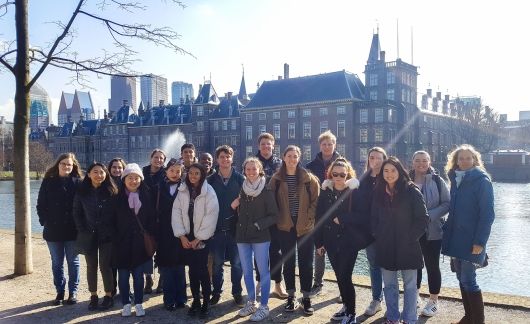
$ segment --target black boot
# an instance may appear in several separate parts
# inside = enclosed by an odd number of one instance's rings
[[[201,309],[201,304],[200,299],[196,298],[194,298],[190,308],[189,307],[188,314],[189,316],[193,316],[197,315],[197,314]]]
[[[483,299],[481,291],[476,291],[478,292],[467,292],[468,296],[468,298],[471,310],[471,319],[470,323],[475,324],[485,324],[484,307]]]
[[[146,274],[145,282],[145,286],[144,293],[146,294],[150,294],[153,292],[152,288],[154,283],[153,282],[153,278],[151,274]]]
[[[457,322],[453,322],[452,324],[470,324],[472,323],[471,318],[471,308],[469,300],[468,293],[464,290],[462,286],[460,284],[460,289],[462,298],[463,306],[464,306],[465,314],[461,319],[461,320]]]
[[[207,317],[209,313],[209,299],[205,298],[204,297],[203,302],[200,311],[200,315],[198,316],[202,319],[208,318]]]
[[[57,293],[56,298],[52,301],[52,305],[56,305],[55,306],[62,304],[60,303],[63,303],[64,297],[64,292],[59,292],[61,293]]]

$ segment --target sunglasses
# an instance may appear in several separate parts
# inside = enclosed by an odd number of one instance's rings
[[[345,173],[337,173],[333,172],[332,175],[334,177],[339,177],[344,178],[348,175]]]

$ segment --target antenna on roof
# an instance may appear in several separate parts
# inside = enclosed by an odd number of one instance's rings
[[[413,34],[413,28],[411,25],[411,63],[413,66],[414,62],[414,51]]]
[[[397,59],[399,59],[399,30],[399,19],[396,19],[396,28],[397,44]]]

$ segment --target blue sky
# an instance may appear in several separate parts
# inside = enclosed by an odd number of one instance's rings
[[[137,71],[163,75],[170,81],[184,81],[192,83],[196,92],[200,83],[210,78],[219,95],[229,91],[238,92],[243,63],[248,92],[255,92],[257,83],[276,78],[283,73],[283,63],[289,63],[291,77],[335,71],[344,69],[357,74],[364,80],[364,70],[373,31],[379,26],[382,49],[386,51],[387,62],[398,56],[396,24],[399,19],[399,58],[411,63],[411,27],[414,31],[414,64],[419,66],[418,90],[421,96],[429,88],[453,96],[481,96],[485,103],[501,113],[508,113],[511,120],[517,119],[519,110],[530,110],[530,103],[525,76],[530,75],[528,31],[530,27],[522,2],[506,4],[492,1],[460,1],[450,0],[442,2],[388,0],[365,2],[344,0],[316,1],[275,0],[263,1],[240,0],[208,1],[186,1],[187,8],[183,9],[164,1],[150,1],[149,9],[133,16],[111,9],[101,13],[123,22],[133,21],[171,27],[183,36],[177,43],[196,57],[176,54],[167,49],[136,41],[132,43],[140,60],[134,67]],[[67,21],[77,1],[34,1],[30,2],[30,45],[45,48],[59,32],[51,21]],[[101,54],[103,49],[112,50],[113,46],[101,25],[82,17],[74,25],[78,36],[72,44],[81,57],[87,58]],[[71,92],[82,87],[70,83],[71,74],[55,69],[48,69],[38,81],[48,92],[53,102],[53,120],[55,121],[61,90]],[[0,115],[13,119],[14,78],[5,70],[0,73]],[[110,92],[110,77],[90,75],[91,91],[96,109],[105,110]],[[14,40],[13,7],[0,21],[0,40]],[[94,1],[88,1],[88,9],[96,13]]]

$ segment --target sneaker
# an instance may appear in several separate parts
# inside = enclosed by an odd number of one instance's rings
[[[259,281],[256,283],[255,290],[255,296],[258,297],[261,295],[261,285]]]
[[[313,297],[317,296],[318,295],[322,292],[323,284],[314,284],[311,289],[310,296]]]
[[[88,309],[91,311],[96,310],[98,307],[98,302],[99,300],[97,295],[91,295],[89,304],[88,305]]]
[[[336,321],[340,321],[347,315],[346,311],[346,307],[343,305],[341,309],[337,312],[332,315],[331,319]]]
[[[122,310],[121,315],[123,317],[130,317],[131,315],[131,304],[128,304],[124,305]]]
[[[353,324],[357,323],[355,314],[346,314],[342,319],[341,324]]]
[[[152,275],[146,275],[145,279],[145,283],[144,294],[150,294],[154,291],[153,290],[152,288],[154,283],[153,280]]]
[[[255,301],[251,301],[249,300],[243,308],[238,312],[238,316],[243,317],[249,316],[250,315],[256,312],[256,303]]]
[[[288,295],[285,289],[281,283],[282,282],[280,282],[275,283],[275,284],[273,293],[276,294],[277,297],[281,299],[284,299],[288,297]]]
[[[429,299],[423,310],[421,314],[424,316],[430,317],[434,316],[437,312],[438,311],[438,307],[437,302],[431,299]]]
[[[261,321],[269,317],[269,310],[268,306],[262,305],[260,305],[258,309],[254,312],[250,318],[250,321],[255,322]]]
[[[77,303],[77,293],[70,293],[67,300],[62,302],[64,303],[63,304],[69,305],[73,305]]]
[[[296,310],[300,305],[295,296],[288,296],[288,297],[285,307],[284,305],[284,310],[288,312],[292,312]]]
[[[238,294],[233,296],[235,304],[239,307],[241,308],[245,306],[245,303],[243,298],[241,294]]]
[[[52,301],[52,305],[58,306],[59,305],[62,303],[63,303],[64,297],[64,292],[62,292],[57,294],[55,299]]]
[[[165,303],[164,308],[167,310],[171,312],[176,310],[176,304],[172,303],[174,304],[166,304]]]
[[[314,311],[314,308],[312,307],[310,298],[303,298],[302,301],[304,313],[307,315],[313,315]]]
[[[188,315],[190,316],[194,316],[198,313],[201,308],[201,303],[199,299],[194,299],[191,305],[191,306],[188,311]]]
[[[145,311],[143,307],[143,304],[137,304],[136,303],[135,308],[136,317],[141,317],[145,316]]]
[[[209,314],[209,303],[208,301],[204,301],[200,309],[199,319],[206,319]]]
[[[114,306],[114,302],[112,297],[108,296],[104,296],[102,303],[100,304],[98,308],[101,310],[107,310],[113,307]]]
[[[212,295],[212,296],[210,300],[210,305],[214,305],[218,304],[218,303],[220,300],[220,296],[219,294],[216,294]]]
[[[378,312],[382,310],[381,303],[381,301],[377,300],[372,300],[369,305],[366,309],[364,313],[364,315],[371,316],[375,315]]]

